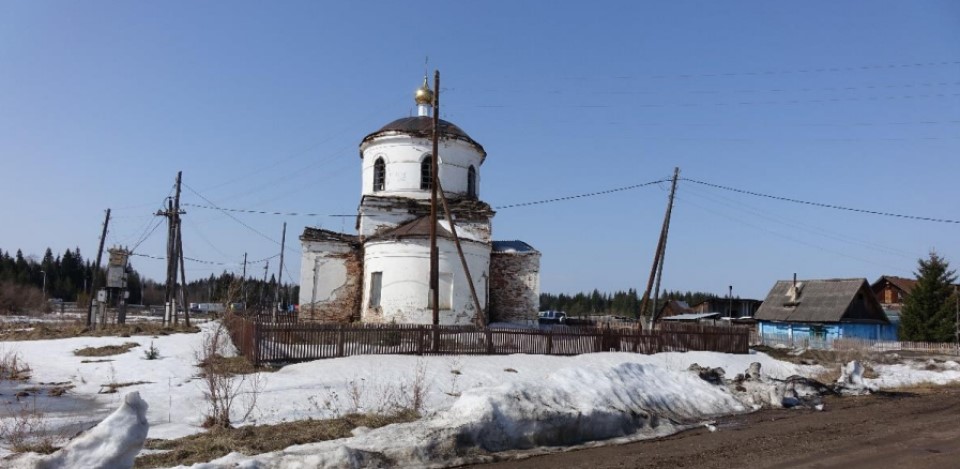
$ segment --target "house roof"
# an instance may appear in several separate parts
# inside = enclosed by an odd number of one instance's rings
[[[380,129],[366,136],[361,142],[361,159],[363,146],[377,137],[395,134],[404,134],[424,138],[432,138],[433,132],[433,118],[428,116],[413,116],[398,119],[386,124]],[[440,119],[438,123],[441,137],[445,139],[461,140],[474,146],[485,158],[486,153],[482,146],[474,140],[464,131],[453,123]]]
[[[720,318],[720,312],[711,312],[709,313],[688,313],[675,315],[673,316],[663,317],[662,320],[667,321],[695,321],[703,319],[714,318]]]
[[[497,253],[506,253],[510,254],[521,253],[537,253],[537,250],[525,242],[517,240],[513,240],[509,241],[492,241],[492,252]]]
[[[914,279],[905,278],[901,277],[884,275],[880,277],[877,281],[872,284],[872,287],[876,287],[886,280],[897,288],[904,292],[905,294],[909,294],[918,282]]]
[[[798,280],[799,294],[795,297],[791,294],[795,283],[790,280],[781,280],[776,283],[755,315],[756,320],[796,322],[814,322],[818,323],[839,322],[874,322],[885,323],[889,322],[879,302],[865,279]]]

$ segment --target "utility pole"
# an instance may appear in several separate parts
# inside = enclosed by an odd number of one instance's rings
[[[92,274],[93,276],[91,283],[90,296],[90,301],[88,306],[87,319],[86,323],[89,328],[93,323],[93,307],[94,295],[97,290],[97,281],[101,263],[105,237],[107,233],[111,210],[108,207],[106,214],[100,239],[97,257],[96,260],[95,269]]]
[[[247,252],[244,253],[243,270],[241,289],[242,296],[243,302],[243,306],[245,312],[247,308],[246,285],[247,263]]]
[[[267,288],[267,278],[269,267],[269,260],[267,260],[265,264],[264,271],[263,283],[262,283],[259,301],[259,311],[262,312],[263,307],[265,300],[266,294],[268,293]]]
[[[432,309],[432,325],[439,325],[439,254],[437,244],[437,202],[439,182],[438,166],[439,156],[438,152],[439,146],[439,113],[440,75],[439,70],[435,70],[433,106],[433,125],[431,167],[431,203],[429,236],[430,240],[430,272],[429,283],[430,295],[429,302]],[[436,340],[434,346],[438,345]]]
[[[278,274],[278,287],[275,289],[273,315],[275,321],[280,305],[280,286],[283,282],[282,281],[284,262],[285,239],[286,227],[286,221],[283,224],[280,259]]]
[[[178,314],[176,305],[178,264],[182,264],[182,245],[180,225],[180,215],[184,213],[180,208],[180,202],[182,175],[182,171],[178,171],[176,180],[175,197],[167,200],[167,209],[158,211],[155,215],[166,217],[168,222],[167,263],[167,269],[165,295],[165,308],[164,324],[168,325],[177,322]],[[180,298],[181,304],[186,300],[182,288]],[[184,281],[186,275],[181,275]]]
[[[650,301],[651,285],[655,282],[655,288],[653,293],[652,308],[649,315],[650,318],[649,325],[652,330],[656,319],[659,290],[664,262],[666,246],[675,193],[679,176],[679,169],[677,166],[674,173],[667,208],[664,219],[651,273],[651,277],[648,281],[648,285],[641,304],[641,316],[646,316],[648,302]]]

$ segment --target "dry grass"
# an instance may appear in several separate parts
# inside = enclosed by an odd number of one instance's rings
[[[173,440],[147,440],[146,449],[169,450],[165,452],[137,457],[135,467],[140,468],[150,468],[177,465],[188,465],[218,458],[235,451],[247,454],[256,454],[280,450],[289,446],[349,437],[352,430],[358,427],[376,428],[395,423],[409,422],[419,418],[419,414],[413,411],[408,410],[389,415],[368,415],[352,414],[333,419],[296,421],[272,425],[250,426],[235,428],[215,428],[207,432]]]
[[[17,350],[8,350],[4,351],[0,350],[0,380],[21,381],[29,380],[31,368],[22,358]]]
[[[60,323],[39,323],[26,326],[19,323],[0,323],[0,336],[4,340],[11,341],[56,339],[74,337],[101,337],[112,336],[127,337],[135,335],[161,336],[176,333],[196,333],[200,331],[199,327],[182,325],[172,326],[164,326],[160,323],[146,322],[122,325],[108,325],[101,328],[91,329],[81,322],[62,322]]]
[[[75,356],[94,357],[117,355],[127,352],[136,347],[140,347],[140,344],[133,342],[127,342],[121,345],[110,345],[98,347],[88,347],[73,351]]]
[[[216,354],[201,361],[198,365],[205,373],[213,367],[218,371],[230,375],[243,375],[263,371],[274,371],[274,368],[255,367],[252,363],[243,356],[226,357]]]
[[[133,386],[143,384],[152,384],[152,382],[144,381],[137,381],[133,382],[111,383],[101,385],[101,389],[97,394],[105,394],[116,393],[118,389],[125,387]]]

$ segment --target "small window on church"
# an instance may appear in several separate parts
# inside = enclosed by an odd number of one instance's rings
[[[380,306],[381,293],[382,287],[382,272],[372,272],[371,275],[370,284],[369,307],[373,308]]]
[[[420,186],[421,190],[430,190],[432,187],[432,157],[428,155],[428,156],[423,159],[421,163],[421,182]]]
[[[374,164],[373,187],[373,192],[383,191],[385,184],[385,164],[383,158],[378,158]]]
[[[471,165],[468,170],[468,174],[467,189],[468,197],[473,198],[477,197],[476,169]]]

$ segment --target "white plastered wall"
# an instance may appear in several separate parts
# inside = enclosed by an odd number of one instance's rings
[[[428,307],[429,287],[429,241],[422,238],[409,238],[400,240],[371,241],[364,245],[364,274],[361,316],[363,322],[392,322],[408,324],[432,324],[432,313]],[[443,309],[440,313],[440,324],[474,325],[477,313],[454,243],[447,239],[438,239],[440,273],[453,274],[451,309]],[[490,259],[490,245],[462,240],[462,244],[482,309],[486,310]],[[370,307],[370,279],[373,272],[382,272],[382,287],[379,307]]]

